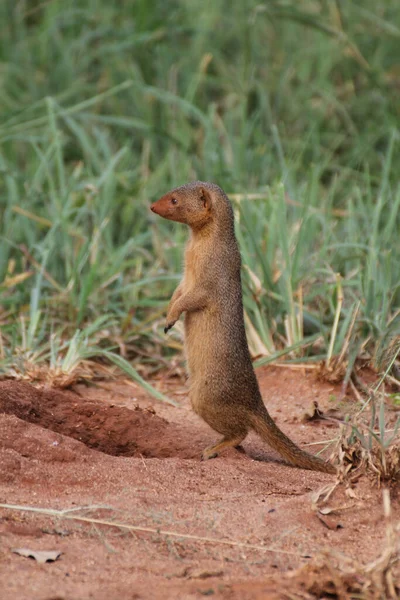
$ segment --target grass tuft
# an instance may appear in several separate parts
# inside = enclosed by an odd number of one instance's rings
[[[273,1],[264,6],[252,0],[228,8],[223,0],[204,7],[192,2],[128,2],[115,6],[100,0],[32,3],[4,1],[0,7],[0,310],[0,371],[9,374],[25,361],[73,373],[81,359],[111,359],[121,367],[150,373],[183,347],[180,332],[165,338],[161,329],[167,301],[180,276],[185,228],[154,220],[148,209],[150,201],[171,187],[196,178],[219,182],[234,202],[243,261],[244,307],[251,351],[260,364],[280,360],[325,363],[327,376],[350,380],[358,360],[368,361],[375,370],[382,371],[400,340],[400,224],[398,71],[395,63],[400,35],[397,1],[339,4],[316,0],[306,3]],[[389,374],[396,386],[400,379],[400,365],[397,357]]]

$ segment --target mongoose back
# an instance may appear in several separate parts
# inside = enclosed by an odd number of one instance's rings
[[[249,352],[244,325],[241,278],[241,258],[234,230],[234,217],[231,203],[221,188],[214,184],[197,181],[177,188],[164,195],[150,207],[153,212],[167,219],[186,224],[191,228],[191,235],[186,247],[184,277],[172,296],[168,309],[165,333],[173,326],[181,314],[185,312],[185,347],[189,379],[190,399],[194,411],[207,422],[210,427],[221,434],[223,438],[213,446],[205,449],[202,455],[203,459],[213,458],[223,449],[230,446],[239,446],[250,430],[254,431],[289,462],[302,468],[332,473],[337,472],[333,465],[302,450],[279,429],[269,414],[263,402]]]

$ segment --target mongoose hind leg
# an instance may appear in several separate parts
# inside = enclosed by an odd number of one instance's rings
[[[202,461],[217,457],[220,451],[228,447],[235,447],[235,448],[239,447],[245,436],[240,436],[228,437],[224,436],[218,443],[205,449],[202,454]]]

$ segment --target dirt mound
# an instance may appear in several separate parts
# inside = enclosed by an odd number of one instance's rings
[[[134,410],[93,399],[87,400],[72,392],[55,390],[56,389],[40,390],[25,381],[0,381],[0,412],[18,417],[18,418],[80,441],[89,447],[113,456],[136,456],[165,458],[175,456],[190,458],[196,456],[196,451],[183,442],[181,428],[156,415],[154,410],[144,410],[136,406]]]

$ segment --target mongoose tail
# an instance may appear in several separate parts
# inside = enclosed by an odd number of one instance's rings
[[[331,463],[327,462],[320,458],[306,452],[300,448],[288,437],[281,431],[270,416],[266,409],[260,414],[251,414],[250,419],[251,425],[254,431],[286,460],[290,463],[301,468],[328,473],[336,474],[337,470]]]

